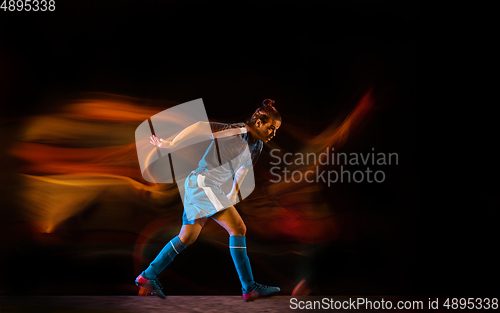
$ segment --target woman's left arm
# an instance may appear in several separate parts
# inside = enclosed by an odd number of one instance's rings
[[[232,188],[228,195],[227,196],[229,200],[234,204],[232,205],[236,204],[239,190],[242,183],[249,170],[244,167],[240,167],[235,173],[235,177]]]

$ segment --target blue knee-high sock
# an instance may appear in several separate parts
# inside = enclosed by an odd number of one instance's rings
[[[229,242],[230,252],[241,282],[243,288],[243,292],[248,292],[253,288],[255,284],[251,268],[249,259],[247,255],[246,246],[246,236],[229,236]]]
[[[168,243],[164,247],[160,252],[153,262],[151,262],[149,266],[142,274],[142,276],[148,279],[153,279],[157,277],[161,271],[162,271],[171,263],[175,256],[186,248],[177,235]]]

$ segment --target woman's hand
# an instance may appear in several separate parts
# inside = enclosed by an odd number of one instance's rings
[[[165,140],[161,138],[158,139],[155,135],[151,135],[153,136],[150,136],[150,143],[160,148],[167,148],[165,149],[173,148],[172,146],[172,142],[170,141]]]

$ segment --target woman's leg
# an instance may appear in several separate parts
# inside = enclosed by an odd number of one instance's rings
[[[280,288],[276,287],[271,287],[255,283],[246,249],[246,227],[241,217],[233,205],[225,210],[215,214],[212,218],[225,229],[230,234],[229,242],[230,252],[241,282],[243,291],[243,299],[246,301],[252,301],[256,299],[268,297],[276,294],[280,292]]]
[[[214,215],[212,218],[225,229],[229,234],[229,244],[230,252],[241,282],[243,290],[243,293],[246,293],[254,288],[255,283],[246,249],[246,227],[241,217],[233,205],[224,210]]]
[[[141,287],[139,295],[145,295],[152,294],[164,299],[166,298],[162,291],[163,288],[156,277],[173,261],[174,257],[182,251],[188,246],[195,242],[202,229],[202,223],[196,223],[191,225],[183,225],[178,236],[174,237],[170,242],[165,245],[153,262],[150,263],[149,267],[136,278],[136,284]]]
[[[142,274],[142,276],[148,279],[154,279],[173,261],[174,257],[182,251],[188,246],[194,243],[198,237],[203,227],[199,224],[193,224],[191,225],[183,225],[180,232],[178,236],[174,237],[170,242],[165,245],[153,262],[151,262],[149,266]]]
[[[185,247],[187,247],[194,243],[198,237],[202,229],[201,225],[197,223],[190,225],[183,225],[180,231],[178,236]]]
[[[234,206],[227,207],[228,208],[213,215],[212,218],[228,232],[230,236],[246,236],[246,227],[241,217]]]

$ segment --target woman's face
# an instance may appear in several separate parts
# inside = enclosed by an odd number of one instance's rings
[[[254,125],[253,129],[254,131],[252,135],[257,139],[262,141],[264,142],[268,142],[276,135],[276,131],[280,128],[281,124],[281,122],[276,120],[269,120],[267,124],[263,124],[261,120],[259,119]]]

